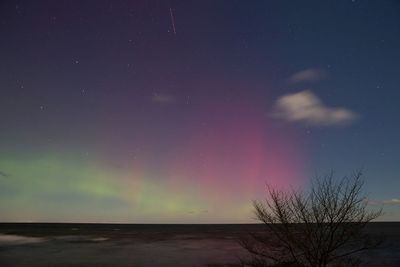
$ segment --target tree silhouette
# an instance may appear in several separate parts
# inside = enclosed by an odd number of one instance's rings
[[[254,201],[255,213],[258,219],[266,225],[267,231],[260,233],[254,233],[249,237],[241,240],[241,245],[252,254],[252,259],[246,262],[246,266],[310,266],[314,267],[337,266],[355,266],[358,260],[353,254],[376,247],[380,242],[365,233],[365,228],[368,223],[381,215],[382,210],[372,211],[367,210],[367,198],[362,193],[363,184],[361,171],[355,173],[349,178],[345,177],[336,182],[333,177],[333,173],[314,180],[309,191],[292,190],[288,191],[277,190],[267,186],[268,197],[264,202]]]

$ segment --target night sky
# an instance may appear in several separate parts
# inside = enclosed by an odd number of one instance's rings
[[[310,177],[334,170],[337,178],[362,168],[371,205],[384,205],[385,214],[381,220],[400,220],[400,2],[395,0],[279,1],[11,1],[2,0],[0,7],[0,221],[163,223],[224,223],[255,222],[251,200],[264,198],[265,183],[281,188],[307,187]]]

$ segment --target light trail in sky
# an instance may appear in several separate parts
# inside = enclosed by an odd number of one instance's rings
[[[170,13],[172,26],[174,34],[176,35],[175,20],[172,10],[172,8],[170,8]]]

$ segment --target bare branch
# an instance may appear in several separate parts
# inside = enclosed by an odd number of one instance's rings
[[[253,202],[256,217],[269,229],[264,233],[254,233],[241,245],[255,256],[252,266],[266,266],[266,262],[283,263],[291,263],[295,266],[309,266],[324,267],[333,262],[337,262],[348,258],[352,255],[377,246],[379,242],[374,242],[364,231],[367,224],[381,215],[383,210],[371,211],[367,209],[366,197],[361,193],[364,183],[362,179],[362,171],[357,171],[350,178],[346,177],[336,181],[332,172],[322,178],[317,177],[312,183],[310,190],[306,192],[297,190],[279,191],[267,185],[267,199],[263,202],[257,201]]]

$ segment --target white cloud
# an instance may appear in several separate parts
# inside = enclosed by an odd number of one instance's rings
[[[321,69],[311,68],[310,69],[306,69],[298,72],[292,75],[288,80],[292,83],[309,82],[313,82],[321,80],[327,77],[327,72]]]
[[[393,199],[387,200],[382,201],[383,204],[394,205],[400,205],[400,199],[394,198]]]
[[[368,204],[373,206],[382,205],[400,205],[400,199],[396,198],[392,198],[394,199],[382,200],[367,200],[367,202]]]
[[[151,98],[152,101],[161,104],[171,104],[175,102],[176,100],[176,98],[172,95],[161,93],[153,93],[152,97]]]
[[[289,94],[283,96],[278,99],[275,105],[274,111],[272,114],[274,117],[284,119],[288,121],[296,121],[303,122],[315,125],[329,126],[336,125],[341,125],[349,123],[355,120],[358,116],[357,114],[347,109],[339,107],[329,107],[323,104],[321,100],[309,90],[305,90],[297,93]]]

